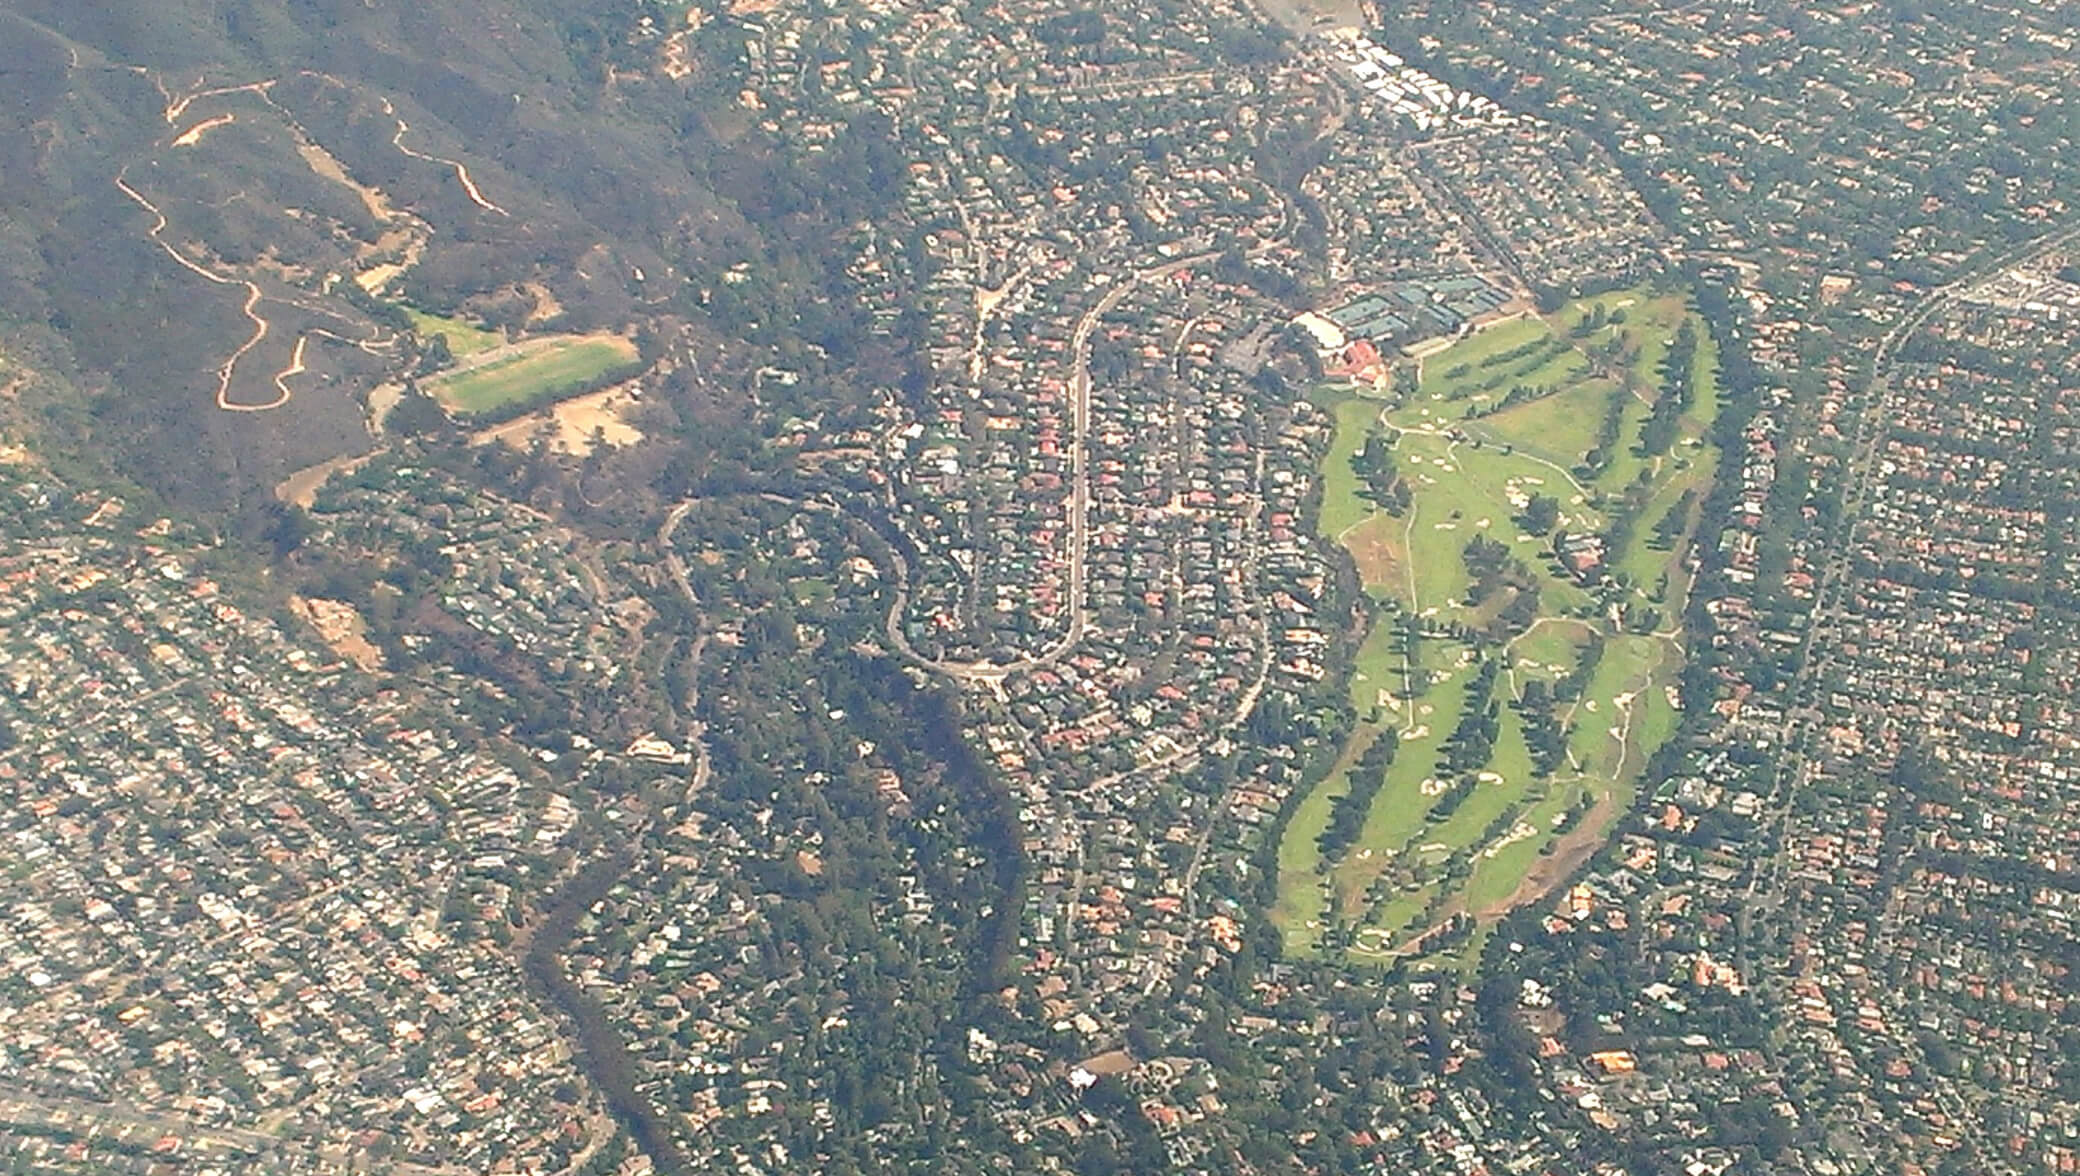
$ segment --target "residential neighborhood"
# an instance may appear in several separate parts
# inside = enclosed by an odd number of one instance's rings
[[[680,222],[712,255],[614,329],[643,372],[609,378],[619,429],[472,428],[401,373],[366,451],[300,472],[289,492],[211,524],[67,460],[0,445],[0,875],[0,1160],[26,1171],[741,1174],[803,1171],[2008,1174],[2080,1171],[2080,1044],[2071,1004],[2080,849],[2080,482],[2080,229],[2073,221],[2070,11],[1974,0],[1949,19],[1925,6],[1319,5],[702,1],[601,16],[600,103],[668,107],[704,145],[745,143],[728,215]],[[472,200],[471,241],[536,231],[432,155]],[[750,231],[752,209],[821,235],[799,256]]]

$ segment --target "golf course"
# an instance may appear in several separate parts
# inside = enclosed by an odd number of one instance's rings
[[[1396,373],[1392,389],[1325,385],[1316,396],[1336,425],[1322,468],[1317,533],[1349,550],[1373,608],[1349,681],[1357,724],[1334,769],[1297,805],[1279,847],[1276,919],[1289,952],[1380,962],[1406,955],[1470,954],[1502,914],[1544,896],[1600,845],[1634,798],[1647,758],[1676,730],[1687,553],[1717,460],[1708,427],[1717,409],[1716,360],[1709,336],[1681,292],[1641,288],[1584,299],[1552,313],[1497,322]]]

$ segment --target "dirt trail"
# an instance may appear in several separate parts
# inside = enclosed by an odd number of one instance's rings
[[[127,182],[124,171],[119,171],[113,182],[128,197],[155,217],[157,224],[147,233],[151,240],[180,265],[214,284],[244,287],[248,294],[241,311],[254,325],[254,333],[230,355],[218,370],[219,384],[216,395],[216,406],[227,411],[246,412],[263,411],[281,406],[289,400],[289,392],[277,381],[280,396],[265,404],[239,404],[230,399],[230,385],[238,362],[264,340],[270,329],[269,322],[255,311],[264,296],[260,287],[251,281],[219,275],[193,261],[162,238],[169,221],[162,211]]]
[[[227,113],[200,122],[173,139],[171,145],[175,147],[190,147],[196,145],[210,131],[218,127],[236,122],[235,116]]]
[[[294,376],[304,374],[307,370],[303,362],[305,350],[310,336],[306,334],[298,337],[293,348],[289,364],[275,375],[274,382],[285,401],[291,393],[286,381]]]
[[[304,360],[310,335],[317,334],[379,354],[385,349],[376,336],[355,340],[321,328],[298,334],[287,364],[271,378],[277,394],[265,403],[241,403],[231,399],[231,385],[240,362],[266,339],[273,326],[260,312],[261,303],[270,297],[253,280],[219,273],[192,259],[164,238],[170,222],[164,211],[127,181],[127,165],[118,171],[113,182],[127,197],[153,216],[156,224],[146,234],[177,264],[215,285],[242,287],[247,293],[240,311],[253,326],[252,334],[218,367],[217,408],[234,412],[262,412],[284,406],[294,397],[287,380],[307,372]],[[299,144],[298,151],[316,173],[354,188],[373,214],[388,221],[396,217],[378,193],[354,182],[330,154],[314,143],[284,108],[274,101],[270,91],[277,81],[270,79],[250,83],[195,90],[176,99],[160,84],[168,102],[163,113],[168,125],[178,125],[189,106],[199,99],[251,93],[280,114]],[[168,141],[171,147],[195,147],[211,129],[236,122],[233,114],[225,113],[201,121]],[[337,313],[322,307],[305,305],[291,295],[286,302],[339,318]]]
[[[164,111],[165,121],[170,125],[177,124],[189,105],[201,99],[239,93],[257,93],[266,98],[268,90],[276,84],[275,78],[255,82],[193,91],[177,99],[170,100]]]
[[[404,119],[396,114],[393,104],[386,97],[383,101],[384,112],[396,121],[397,130],[392,140],[393,146],[408,156],[450,167],[454,172],[467,197],[480,208],[505,216],[510,215],[503,208],[487,200],[469,175],[465,165],[457,161],[416,151],[404,145],[403,140],[410,128]]]

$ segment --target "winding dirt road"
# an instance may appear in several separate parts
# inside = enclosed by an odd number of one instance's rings
[[[504,216],[510,215],[506,210],[485,198],[463,164],[455,160],[423,153],[405,146],[402,139],[411,129],[404,119],[396,114],[394,106],[388,98],[383,98],[382,105],[385,114],[395,120],[397,129],[391,144],[406,156],[446,166],[452,169],[467,197],[480,208]]]
[[[123,194],[155,219],[146,236],[177,264],[214,285],[241,288],[246,292],[240,311],[252,326],[252,332],[217,368],[216,406],[225,412],[265,412],[288,404],[295,394],[288,381],[307,372],[304,359],[310,337],[321,336],[374,353],[382,353],[391,343],[382,339],[380,330],[364,339],[352,339],[318,327],[299,333],[286,365],[270,378],[276,394],[266,402],[250,403],[232,399],[232,384],[240,365],[272,332],[272,323],[260,312],[263,301],[278,301],[342,319],[335,311],[303,304],[295,298],[272,295],[248,278],[220,273],[191,258],[164,237],[170,223],[165,211],[128,180],[128,164],[117,171],[113,182]],[[176,97],[157,77],[151,78],[167,101],[162,113],[168,126],[178,126],[193,103],[206,99],[249,93],[276,111],[300,139],[309,139],[292,114],[272,98],[277,79],[195,89]],[[460,161],[416,151],[402,141],[411,129],[388,98],[381,98],[383,112],[397,123],[391,144],[404,155],[450,168],[469,200],[482,209],[504,216],[510,214],[486,197]],[[234,120],[225,113],[168,136],[167,146],[197,147],[206,131]]]
[[[265,411],[286,404],[291,395],[279,374],[276,378],[278,398],[263,404],[241,404],[230,399],[230,385],[238,363],[267,337],[270,327],[268,321],[255,311],[265,295],[258,285],[248,280],[220,275],[193,261],[165,240],[163,234],[169,223],[163,211],[128,183],[127,167],[117,173],[114,183],[125,195],[155,217],[156,222],[146,235],[170,257],[184,268],[217,285],[243,287],[247,293],[241,311],[254,326],[253,333],[225,361],[218,370],[219,383],[215,399],[217,407],[226,411],[243,412]]]

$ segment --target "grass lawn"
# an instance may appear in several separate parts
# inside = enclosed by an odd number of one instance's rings
[[[1497,924],[1484,921],[1476,924],[1473,933],[1451,958],[1449,967],[1464,979],[1469,981],[1473,979],[1489,939],[1494,935]]]
[[[1572,386],[1589,378],[1589,361],[1557,337],[1549,337],[1546,346],[1524,359],[1501,364],[1485,371],[1484,378],[1465,386],[1471,390],[1459,400],[1447,400],[1440,402],[1456,406],[1462,415],[1468,406],[1486,410],[1503,399],[1519,384],[1533,388],[1560,389]]]
[[[1719,354],[1716,339],[1700,326],[1699,343],[1695,368],[1695,397],[1692,407],[1684,414],[1682,431],[1685,436],[1708,437],[1710,424],[1717,417],[1719,405]]]
[[[1577,382],[1550,395],[1515,406],[1469,424],[1472,431],[1480,433],[1570,470],[1593,445],[1613,385],[1605,379],[1591,378]]]
[[[828,602],[834,596],[834,587],[829,581],[818,577],[801,577],[789,580],[789,586],[792,594],[799,603],[808,604],[819,604]]]
[[[451,354],[460,359],[503,345],[505,341],[501,333],[484,329],[458,318],[438,316],[406,306],[404,310],[413,325],[413,330],[423,339],[429,339],[436,334],[446,335]]]
[[[633,344],[614,336],[566,336],[545,340],[530,349],[463,371],[447,374],[427,382],[426,389],[454,411],[466,414],[482,412],[510,403],[528,400],[560,388],[575,388],[637,357]]]
[[[1613,387],[1610,380],[1569,373],[1587,369],[1586,352],[1623,333],[1639,352],[1629,368],[1648,403],[1660,386],[1659,368],[1671,338],[1689,312],[1683,296],[1633,289],[1577,300],[1547,318],[1553,329],[1564,334],[1575,349],[1521,379],[1526,383],[1563,385],[1556,393],[1483,419],[1477,426],[1481,431],[1571,468],[1593,444]],[[1622,488],[1636,473],[1639,462],[1627,453],[1649,406],[1636,398],[1621,429],[1612,468],[1599,482],[1606,488]],[[1578,338],[1572,334],[1576,324],[1599,304],[1609,312],[1624,311],[1626,322],[1609,325]],[[1480,335],[1429,361],[1448,366],[1461,361],[1460,347],[1477,363],[1480,353],[1470,349]],[[1707,422],[1716,405],[1701,392],[1692,414]],[[1699,372],[1701,390],[1716,367]]]
[[[1654,666],[1649,686],[1638,696],[1632,732],[1635,753],[1643,767],[1645,758],[1673,736],[1679,724],[1680,715],[1669,698],[1669,689],[1680,682],[1681,661],[1673,649],[1663,642],[1660,646],[1660,656]]]

